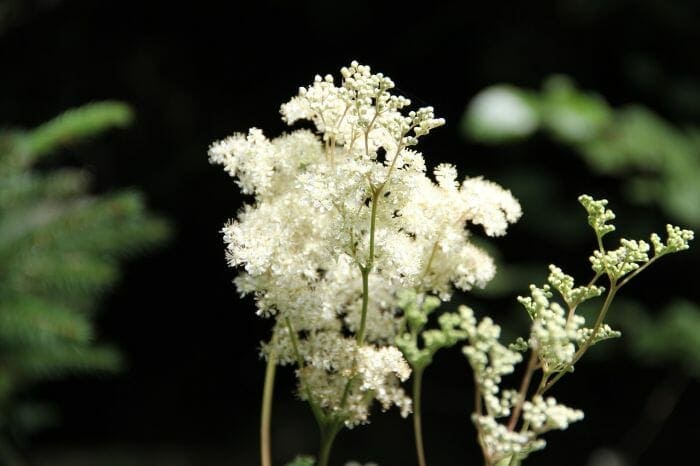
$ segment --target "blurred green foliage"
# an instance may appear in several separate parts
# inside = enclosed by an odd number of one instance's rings
[[[556,140],[575,149],[596,173],[621,177],[625,192],[631,202],[643,205],[656,204],[675,220],[695,228],[700,225],[700,184],[696,179],[700,173],[700,128],[692,127],[681,129],[674,126],[647,108],[633,104],[614,109],[599,95],[577,89],[571,80],[564,76],[553,76],[546,80],[541,91],[526,90],[507,85],[492,86],[479,93],[470,104],[463,120],[463,126],[468,136],[477,141],[494,144],[512,142],[532,135],[539,129]],[[522,129],[516,133],[513,128]]]
[[[33,130],[5,130],[0,132],[0,434],[0,441],[7,444],[12,434],[27,432],[41,427],[52,419],[51,411],[41,405],[24,403],[17,395],[32,384],[74,373],[118,370],[122,365],[120,354],[113,346],[95,342],[94,316],[99,304],[99,296],[118,280],[120,260],[157,244],[168,236],[169,224],[147,212],[141,194],[128,190],[93,196],[89,192],[90,177],[84,170],[77,168],[50,168],[49,158],[64,148],[73,146],[112,128],[126,126],[134,119],[131,109],[121,102],[98,102],[68,111]],[[12,464],[8,447],[0,445],[0,464]]]
[[[676,300],[667,306],[662,314],[655,318],[640,310],[640,305],[632,306],[622,314],[621,321],[628,330],[629,342],[632,350],[639,359],[657,365],[662,365],[673,363],[678,364],[685,373],[700,380],[700,310],[697,304],[683,300]]]
[[[572,80],[564,76],[552,76],[546,80],[540,91],[519,88],[511,85],[495,85],[481,91],[469,104],[462,122],[464,132],[471,139],[487,144],[502,144],[522,142],[539,131],[578,153],[595,174],[616,178],[622,182],[622,193],[629,202],[636,205],[655,206],[674,220],[698,230],[700,221],[700,128],[678,128],[643,106],[634,104],[613,109],[599,94],[578,90]],[[678,300],[664,308],[652,311],[640,303],[623,303],[615,314],[630,338],[625,339],[631,354],[635,355],[640,363],[680,368],[687,376],[700,378],[700,307],[696,302]],[[559,231],[558,223],[562,223],[561,231],[567,230],[565,213],[553,215],[549,211],[548,221],[554,231]],[[545,193],[553,181],[538,177],[539,190]]]

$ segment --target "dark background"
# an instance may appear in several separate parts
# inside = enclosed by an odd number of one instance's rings
[[[615,180],[595,178],[573,154],[540,138],[522,147],[488,148],[467,142],[458,125],[467,102],[481,88],[501,81],[536,88],[546,76],[559,71],[573,76],[583,88],[599,90],[614,105],[633,101],[645,104],[676,123],[700,124],[700,53],[700,3],[690,0],[576,0],[528,2],[526,7],[507,2],[423,2],[418,6],[381,4],[366,0],[349,2],[309,1],[184,2],[56,0],[1,3],[6,14],[0,25],[0,124],[33,127],[69,107],[107,98],[128,101],[138,113],[134,126],[61,154],[65,162],[87,165],[96,178],[96,192],[132,185],[146,192],[151,208],[173,220],[177,236],[159,251],[127,264],[122,282],[105,300],[99,324],[103,339],[117,343],[127,355],[130,369],[119,376],[79,377],[37,388],[31,395],[54,401],[61,408],[63,423],[26,442],[25,451],[43,464],[98,464],[98,455],[121,458],[121,464],[256,465],[258,416],[264,366],[258,357],[258,342],[268,336],[268,324],[255,316],[251,299],[240,300],[231,281],[236,272],[226,267],[219,230],[243,202],[231,178],[206,162],[210,142],[256,125],[271,137],[285,130],[278,113],[279,106],[317,74],[335,73],[354,58],[392,77],[402,93],[420,105],[432,105],[449,123],[421,143],[429,165],[452,160],[463,175],[484,175],[508,186],[505,168],[547,170],[555,178],[553,195],[573,210],[580,192],[619,197]],[[636,421],[654,382],[666,376],[667,369],[640,367],[621,353],[618,359],[587,362],[556,390],[558,398],[585,411],[587,418],[564,433],[548,434],[549,448],[533,457],[532,464],[585,464],[596,447],[620,444]],[[443,354],[426,374],[424,416],[428,454],[434,465],[479,464],[479,458],[469,417],[473,397],[468,366],[457,350]],[[402,422],[395,411],[381,416],[377,410],[370,425],[338,436],[334,460],[373,460],[384,466],[414,464],[410,422]],[[314,453],[318,439],[309,410],[291,395],[291,371],[281,369],[274,412],[274,456],[280,465],[298,452]],[[645,452],[641,464],[672,464],[697,448],[686,440],[698,438],[697,382],[690,383],[674,413]],[[542,218],[548,205],[527,205],[527,193],[514,191],[523,202],[525,217],[498,245],[509,261],[575,263],[567,250],[558,250],[532,232],[548,228],[527,218]],[[691,277],[667,282],[680,260],[674,257],[627,291],[652,303],[662,302],[666,294],[694,285]],[[499,320],[499,309],[506,301],[492,300],[478,306]],[[585,269],[586,249],[573,249]]]

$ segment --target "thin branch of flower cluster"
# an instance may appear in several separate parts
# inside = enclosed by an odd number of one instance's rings
[[[466,331],[468,344],[463,349],[474,371],[477,394],[477,406],[472,418],[477,428],[478,439],[487,465],[506,464],[513,466],[521,463],[532,452],[544,448],[545,442],[540,436],[552,429],[566,429],[570,423],[583,419],[583,412],[558,403],[553,397],[544,396],[563,376],[573,371],[575,365],[591,346],[608,339],[621,336],[620,332],[612,329],[604,322],[614,298],[621,287],[662,256],[688,249],[693,232],[668,225],[666,243],[656,234],[652,234],[653,256],[648,256],[652,248],[646,241],[622,239],[618,249],[606,250],[602,238],[616,228],[609,222],[615,218],[613,212],[606,208],[607,202],[582,195],[579,200],[589,214],[589,222],[596,236],[598,248],[590,258],[594,277],[587,285],[575,287],[574,279],[552,264],[547,284],[541,287],[530,285],[531,296],[518,298],[533,321],[528,339],[519,338],[507,347],[498,342],[500,328],[487,317],[477,324],[472,311],[464,306],[460,310],[460,328]],[[577,307],[585,301],[599,297],[606,291],[604,287],[595,285],[604,276],[608,278],[609,286],[592,328],[586,327],[584,317],[576,313]],[[530,351],[530,356],[518,391],[501,389],[502,376],[513,373],[515,365],[523,360],[521,354]],[[533,376],[539,370],[541,374],[540,383],[530,395],[530,387]],[[554,290],[558,293],[564,306],[553,300]],[[507,419],[505,423],[498,422],[500,418]]]
[[[299,397],[308,402],[322,434],[317,465],[327,466],[334,438],[343,429],[367,423],[375,401],[384,411],[395,405],[404,418],[416,407],[414,422],[418,463],[426,465],[420,422],[421,376],[437,351],[465,340],[464,352],[473,367],[477,389],[474,421],[488,465],[543,447],[539,434],[581,418],[582,414],[540,396],[595,342],[617,335],[602,323],[607,307],[593,329],[586,329],[574,309],[581,301],[603,293],[592,281],[587,287],[572,289],[564,273],[553,270],[549,280],[554,288],[567,290],[569,313],[550,301],[549,287],[532,289],[532,297],[521,300],[534,320],[530,339],[506,348],[497,341],[501,329],[487,317],[477,324],[470,308],[440,315],[437,329],[425,329],[429,314],[450,298],[455,289],[466,291],[486,285],[495,275],[494,259],[472,242],[469,227],[479,226],[487,236],[501,236],[521,215],[520,205],[510,192],[480,177],[459,179],[454,165],[438,164],[429,177],[423,155],[414,149],[420,138],[444,123],[429,106],[409,111],[410,100],[392,93],[394,82],[389,78],[355,62],[341,69],[342,80],[337,85],[333,76],[318,77],[281,107],[282,120],[291,125],[300,120],[311,120],[317,131],[299,129],[270,140],[256,127],[214,143],[209,150],[210,162],[223,166],[250,201],[223,229],[229,266],[241,269],[235,282],[241,295],[254,295],[259,316],[273,321],[272,335],[261,351],[268,363],[262,419],[262,466],[270,466],[269,428],[275,364],[295,367]],[[597,278],[619,268],[615,291],[644,267],[628,269],[646,246],[629,241],[617,252],[600,249],[593,259]],[[501,377],[512,372],[528,348],[532,354],[520,392],[498,389]],[[540,395],[525,401],[532,375],[537,368],[544,372]],[[677,248],[676,240],[687,243],[686,231],[670,230],[675,236],[665,244],[651,240],[658,252]],[[414,372],[413,401],[405,392],[402,385]],[[525,423],[520,432],[514,431],[521,415]],[[496,419],[511,414],[507,427]]]

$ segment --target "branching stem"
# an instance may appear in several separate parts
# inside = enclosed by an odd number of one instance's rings
[[[326,417],[322,410],[314,400],[311,391],[305,381],[302,371],[304,367],[304,362],[298,348],[298,337],[289,318],[287,316],[285,320],[292,344],[293,349],[297,363],[299,372],[299,378],[302,389],[306,395],[308,401],[318,425],[321,426],[325,423]]]
[[[578,350],[575,354],[571,363],[561,371],[556,374],[552,379],[548,381],[542,390],[542,394],[549,390],[555,384],[577,363],[593,343],[593,342],[601,327],[616,293],[619,288],[616,281],[612,279],[609,290],[603,305],[599,312],[591,335]]]
[[[513,431],[520,417],[525,399],[526,399],[531,380],[536,368],[538,359],[536,351],[532,350],[525,373],[523,377],[517,397],[516,403],[507,427],[509,431]]]

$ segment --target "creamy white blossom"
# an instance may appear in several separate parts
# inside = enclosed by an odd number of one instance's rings
[[[546,443],[541,439],[536,439],[535,434],[531,431],[527,431],[523,433],[517,432],[510,430],[504,425],[499,423],[491,416],[480,416],[474,415],[473,421],[480,431],[481,439],[483,443],[487,457],[496,460],[509,457],[514,454],[519,454],[539,450],[545,447]]]
[[[282,119],[289,124],[310,119],[317,131],[299,130],[271,139],[255,128],[211,144],[209,151],[210,162],[221,165],[251,200],[223,230],[229,265],[240,270],[236,283],[241,294],[253,294],[260,316],[275,318],[274,335],[263,351],[275,351],[280,364],[297,364],[300,396],[321,407],[327,414],[342,418],[349,427],[366,421],[373,398],[385,409],[394,404],[407,416],[412,404],[399,385],[410,376],[410,368],[395,343],[403,321],[397,298],[401,290],[410,289],[449,299],[455,287],[464,290],[485,286],[496,273],[492,257],[471,242],[468,226],[479,225],[490,236],[502,235],[521,215],[520,207],[509,191],[480,178],[459,179],[456,167],[440,163],[430,176],[423,155],[414,149],[418,139],[444,123],[429,106],[409,111],[410,100],[392,93],[394,81],[380,73],[373,73],[369,67],[355,62],[341,70],[342,79],[338,82],[331,76],[318,76],[280,108]]]
[[[531,296],[518,298],[530,315],[533,321],[531,329],[529,344],[538,353],[544,372],[563,370],[573,363],[576,350],[575,344],[579,339],[579,329],[586,321],[581,315],[573,315],[567,318],[567,313],[559,303],[550,301],[552,294],[549,285],[545,285],[541,288],[531,285]]]
[[[565,430],[570,423],[583,419],[584,415],[582,411],[573,409],[557,403],[553,397],[547,397],[545,400],[542,396],[536,395],[531,402],[529,401],[525,402],[523,408],[523,419],[528,422],[534,431],[541,433],[554,429]]]

